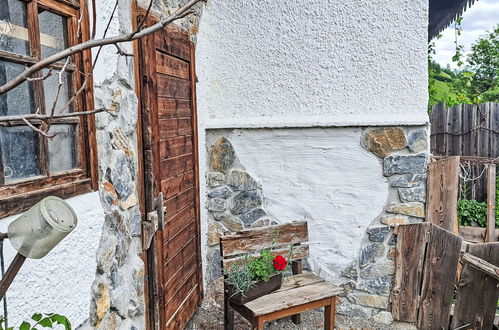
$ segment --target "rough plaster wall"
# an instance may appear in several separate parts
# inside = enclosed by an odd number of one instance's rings
[[[388,181],[382,174],[382,166],[380,160],[360,145],[361,128],[336,128],[324,129],[314,129],[272,129],[221,131],[210,131],[208,135],[208,144],[215,138],[221,135],[226,136],[232,143],[242,164],[246,165],[247,171],[255,177],[262,186],[268,212],[271,217],[283,222],[305,219],[309,221],[311,256],[309,261],[315,271],[336,283],[344,282],[345,278],[340,278],[341,271],[350,263],[358,258],[364,233],[373,220],[382,212],[388,197]]]
[[[15,279],[7,293],[9,326],[19,326],[23,319],[30,318],[35,312],[56,313],[67,316],[75,327],[87,320],[90,298],[90,289],[95,275],[96,261],[95,257],[100,237],[95,233],[100,232],[104,218],[104,214],[99,199],[99,195],[95,192],[71,198],[66,200],[74,209],[78,217],[78,224],[75,230],[68,236],[44,258],[39,260],[28,259]],[[10,264],[16,252],[6,239],[4,248],[6,266]],[[17,218],[16,215],[0,220],[0,232],[6,232],[9,223]]]
[[[260,126],[269,127],[320,125],[375,125],[424,124],[427,120],[426,110],[427,94],[427,0],[396,0],[392,1],[376,0],[343,1],[335,0],[287,1],[285,5],[281,1],[264,0],[232,1],[210,0],[205,8],[201,22],[197,46],[198,94],[199,112],[208,112],[207,128]]]

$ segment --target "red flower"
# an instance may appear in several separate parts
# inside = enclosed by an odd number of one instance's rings
[[[280,255],[279,255],[274,258],[273,263],[274,268],[278,271],[282,271],[286,268],[287,264],[287,262],[285,258]]]

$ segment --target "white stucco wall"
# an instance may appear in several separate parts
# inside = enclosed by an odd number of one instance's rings
[[[206,115],[206,128],[241,127],[331,126],[423,124],[427,121],[426,109],[427,95],[427,30],[428,0],[364,0],[352,1],[330,0],[293,1],[255,0],[237,1],[209,0],[201,20],[197,46],[198,96],[199,112]]]
[[[23,319],[30,318],[35,312],[48,313],[57,313],[68,317],[74,327],[83,323],[89,316],[89,307],[91,296],[91,286],[95,276],[96,264],[96,255],[104,216],[98,193],[94,192],[65,200],[74,208],[78,218],[78,224],[75,230],[69,235],[45,257],[39,260],[27,259],[7,292],[9,326],[19,326]],[[4,252],[6,267],[10,264],[16,252],[6,239],[4,245]],[[9,223],[18,217],[12,216],[0,220],[0,232],[6,232]],[[3,314],[3,305],[0,305],[0,314]]]
[[[208,143],[221,135],[226,136],[232,143],[240,161],[251,175],[262,185],[266,209],[271,217],[281,222],[288,222],[306,219],[309,223],[309,228],[311,255],[309,262],[315,271],[336,283],[341,283],[340,273],[350,263],[358,258],[363,236],[367,228],[382,211],[387,200],[389,191],[387,179],[382,175],[381,160],[360,146],[361,128],[314,128],[312,129],[273,129],[221,131],[212,131],[208,136]]]
[[[262,184],[267,210],[280,221],[290,221],[305,218],[310,221],[312,266],[324,276],[336,279],[344,266],[358,260],[360,247],[367,228],[383,210],[390,190],[383,175],[380,160],[360,146],[360,126],[417,126],[427,124],[427,40],[428,0],[365,0],[351,1],[329,0],[291,1],[256,0],[238,1],[209,0],[203,13],[196,44],[197,89],[201,182],[201,204],[205,206],[207,189],[203,179],[207,172],[206,146],[217,136],[227,133],[243,166]],[[203,245],[205,249],[208,219],[206,208],[201,208]]]

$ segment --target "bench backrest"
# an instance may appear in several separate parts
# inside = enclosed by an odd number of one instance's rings
[[[273,255],[281,255],[288,259],[290,257],[291,261],[297,261],[309,257],[309,245],[300,244],[308,241],[308,226],[306,221],[298,221],[279,225],[244,230],[220,236],[220,249],[222,257],[222,267],[226,269],[246,255],[254,256],[258,256],[258,251],[267,248],[274,248]],[[289,256],[290,250],[293,254]],[[293,246],[292,250],[289,246]]]

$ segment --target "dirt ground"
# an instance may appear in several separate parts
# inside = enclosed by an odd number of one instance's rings
[[[224,315],[223,310],[223,288],[222,281],[218,281],[212,285],[210,291],[206,293],[203,303],[185,329],[190,330],[218,330],[223,329],[224,324],[223,319]],[[302,321],[300,325],[296,325],[292,323],[290,318],[286,318],[279,320],[266,323],[265,329],[272,330],[282,330],[286,329],[301,330],[306,330],[323,329],[323,310],[313,310],[302,314]],[[251,330],[250,324],[235,311],[235,330]]]

